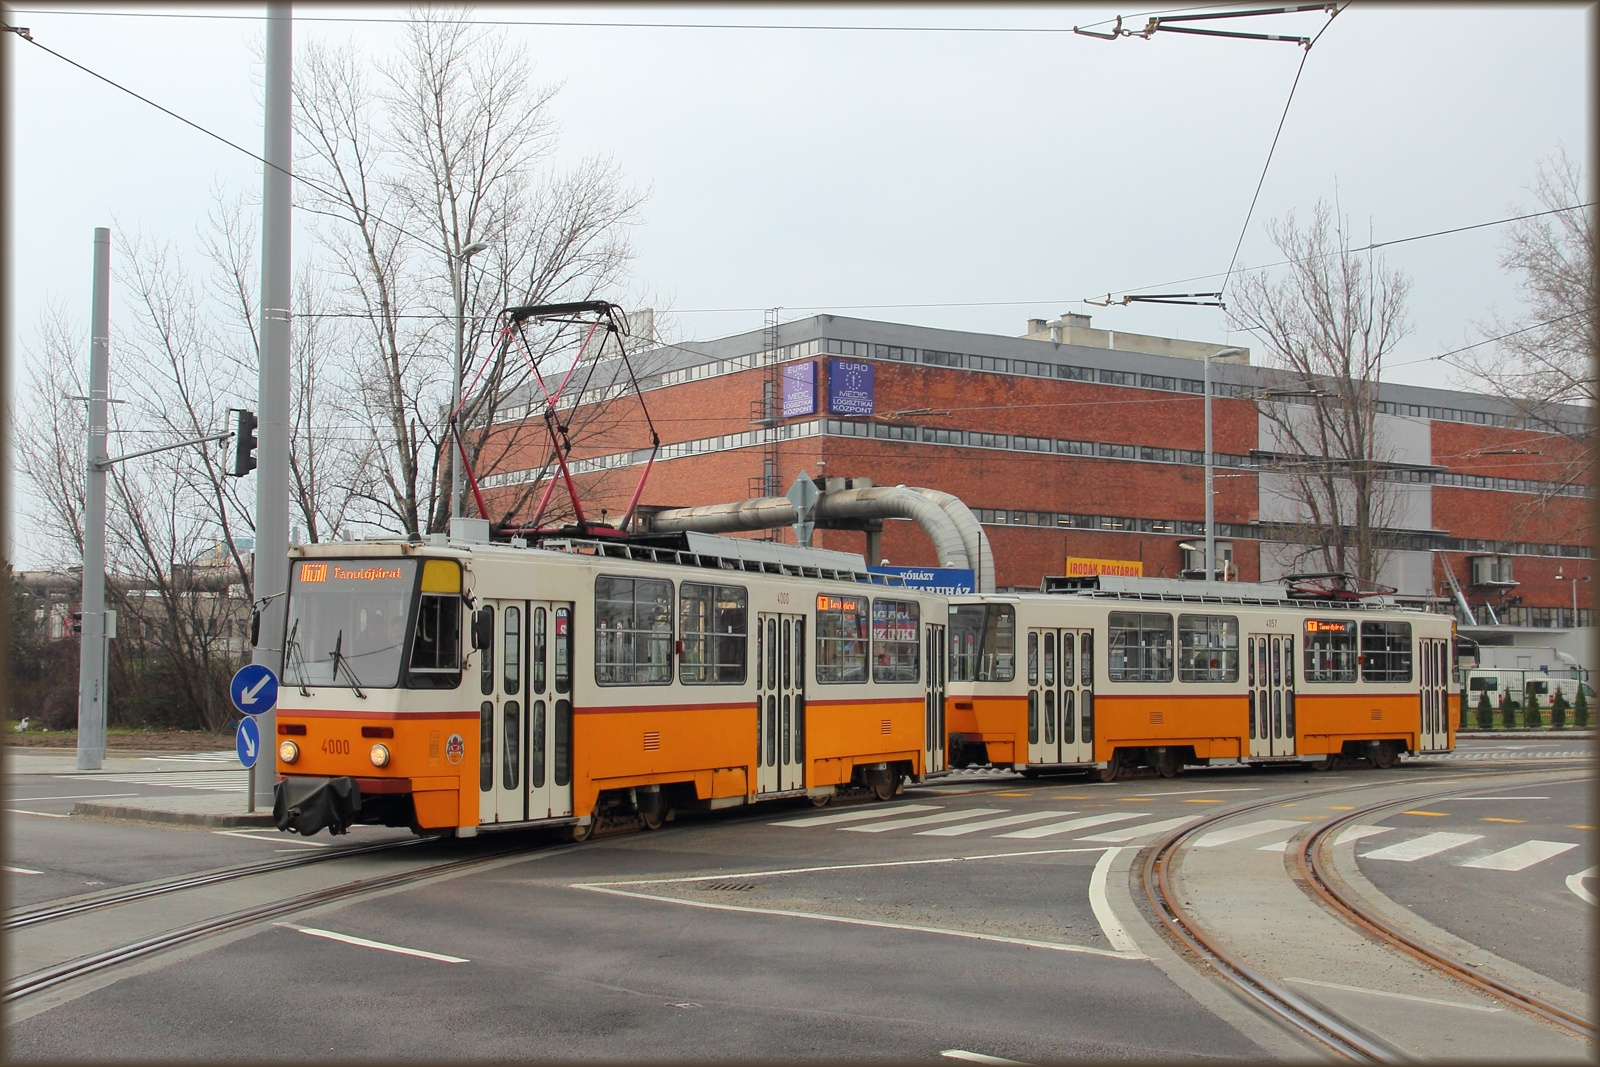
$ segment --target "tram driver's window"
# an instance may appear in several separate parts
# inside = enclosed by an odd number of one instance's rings
[[[427,560],[424,567],[406,683],[410,688],[457,688],[461,676],[461,581],[459,565],[452,560]]]

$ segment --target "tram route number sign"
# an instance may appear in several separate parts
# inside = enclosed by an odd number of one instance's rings
[[[278,695],[278,681],[271,668],[258,664],[247,664],[239,669],[232,678],[229,689],[231,701],[237,710],[247,716],[263,714],[275,708]]]
[[[236,734],[236,750],[241,764],[246,768],[252,768],[257,762],[260,752],[260,730],[257,719],[247,716],[239,722]]]

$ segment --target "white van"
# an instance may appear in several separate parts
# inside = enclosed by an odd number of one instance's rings
[[[1557,690],[1564,693],[1570,709],[1575,703],[1581,685],[1590,709],[1596,710],[1596,693],[1592,685],[1573,677],[1558,677],[1539,671],[1512,669],[1480,669],[1467,670],[1463,674],[1463,698],[1468,708],[1476,708],[1480,693],[1487,692],[1493,706],[1498,707],[1501,693],[1508,693],[1520,702],[1526,699],[1530,689],[1541,707],[1548,708]]]

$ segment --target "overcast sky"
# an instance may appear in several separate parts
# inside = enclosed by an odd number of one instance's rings
[[[1088,311],[1097,327],[1248,345],[1217,308],[1089,307],[1081,299],[1139,289],[1214,290],[1228,265],[1303,54],[1295,44],[1171,35],[1103,41],[1063,32],[1123,15],[1137,29],[1150,12],[1134,7],[491,7],[476,10],[480,20],[969,28],[951,32],[514,25],[507,31],[530,48],[538,79],[563,85],[555,104],[566,158],[605,153],[649,196],[643,210],[633,291],[615,297],[670,307],[682,341],[759,328],[762,307],[783,306],[786,320],[820,311],[1017,336],[1029,318]],[[1589,161],[1591,6],[1403,6],[1354,3],[1333,20],[1306,60],[1239,255],[1246,267],[1277,261],[1261,223],[1333,198],[1360,234],[1382,241],[1482,223],[1530,209],[1537,166],[1558,147]],[[87,324],[94,226],[119,225],[192,249],[213,190],[260,192],[259,164],[7,33],[10,199],[5,229],[11,260],[11,375],[50,300]],[[254,151],[261,151],[260,7],[122,7],[134,17],[15,5],[6,16],[41,43]],[[1388,248],[1387,261],[1412,277],[1411,332],[1393,361],[1421,360],[1481,339],[1473,323],[1519,307],[1514,281],[1497,266],[1500,226]],[[394,45],[397,27],[367,20],[398,16],[401,8],[299,5],[295,39],[349,39],[378,55]],[[1242,20],[1250,31],[1315,35],[1328,20],[1316,12]],[[26,487],[13,484],[10,504],[20,563],[26,566]],[[1442,385],[1439,362],[1396,367],[1391,380]]]

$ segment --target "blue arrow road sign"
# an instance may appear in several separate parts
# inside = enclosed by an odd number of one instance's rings
[[[278,690],[278,681],[270,668],[257,664],[247,664],[236,672],[230,683],[230,696],[233,704],[243,714],[253,716],[271,711],[276,705]]]
[[[251,717],[247,717],[239,722],[236,737],[236,749],[241,764],[246,768],[251,768],[256,764],[260,751],[260,732],[257,720]]]

